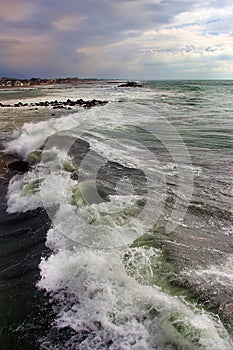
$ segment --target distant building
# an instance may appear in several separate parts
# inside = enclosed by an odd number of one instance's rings
[[[39,78],[31,78],[30,80],[30,84],[33,85],[40,85],[42,82],[43,81]]]
[[[31,84],[29,80],[25,80],[21,83],[23,83],[23,86],[30,86]]]
[[[6,80],[5,86],[8,87],[12,87],[12,82],[13,81],[9,80],[7,82]]]
[[[75,85],[80,83],[79,77],[53,78],[48,79],[44,78],[39,78],[23,79],[19,80],[15,78],[3,77],[1,78],[0,79],[0,87],[8,87],[6,88],[13,87],[19,87],[35,85],[44,85],[63,84],[70,84]]]
[[[16,80],[14,83],[14,87],[22,87],[23,85],[23,84],[20,80]]]

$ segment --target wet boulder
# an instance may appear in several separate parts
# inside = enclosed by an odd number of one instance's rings
[[[16,160],[16,161],[9,163],[8,166],[9,170],[14,171],[12,172],[24,173],[28,171],[29,171],[30,167],[30,164],[28,162],[21,160]]]

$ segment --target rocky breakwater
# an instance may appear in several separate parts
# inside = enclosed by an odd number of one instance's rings
[[[25,103],[21,102],[21,101],[14,104],[6,104],[0,103],[0,108],[10,108],[31,107],[50,107],[54,109],[72,109],[72,107],[78,107],[91,108],[97,106],[102,106],[108,103],[108,101],[103,101],[94,99],[92,100],[85,100],[81,99],[75,100],[68,99],[65,101],[60,101],[56,100],[52,101],[43,101],[37,102]]]

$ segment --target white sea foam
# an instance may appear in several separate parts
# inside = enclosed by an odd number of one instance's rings
[[[57,326],[62,328],[68,326],[80,333],[86,330],[88,334],[86,339],[79,348],[86,349],[100,349],[99,343],[106,347],[106,341],[110,340],[114,343],[110,349],[173,349],[165,343],[170,342],[176,345],[178,349],[211,349],[215,350],[224,349],[230,350],[230,344],[227,339],[227,335],[220,323],[209,315],[188,307],[179,300],[166,294],[154,286],[142,285],[149,282],[145,270],[151,271],[150,262],[151,256],[159,254],[159,252],[140,248],[134,258],[129,261],[130,266],[136,268],[138,275],[130,277],[126,272],[123,262],[124,254],[131,254],[130,249],[123,251],[110,251],[106,252],[82,247],[75,247],[67,249],[67,245],[61,246],[61,241],[59,237],[57,243],[60,249],[47,259],[42,261],[40,265],[42,278],[38,286],[51,292],[62,307],[58,309]],[[197,348],[190,340],[190,343],[177,334],[172,322],[181,322],[189,328],[189,332],[196,333],[199,338]],[[51,237],[54,245],[54,231]],[[140,276],[142,284],[136,281]],[[69,296],[64,299],[64,292]],[[175,321],[172,315],[177,315]],[[138,261],[137,255],[141,255]]]
[[[219,265],[212,265],[205,269],[201,269],[189,271],[184,271],[184,274],[191,274],[194,276],[200,276],[202,280],[203,279],[210,285],[215,284],[219,284],[223,286],[232,288],[233,282],[233,257],[232,255],[228,255],[225,262]]]
[[[7,209],[8,213],[25,212],[29,210],[33,210],[39,207],[42,207],[43,205],[41,198],[38,192],[39,191],[36,191],[29,196],[23,196],[22,193],[23,187],[27,184],[32,182],[38,180],[37,175],[36,177],[34,173],[29,173],[25,176],[16,176],[11,180],[9,185],[7,197],[8,197],[8,207]]]
[[[74,115],[65,116],[58,119],[51,119],[47,121],[43,121],[36,124],[32,123],[25,123],[23,127],[19,130],[15,132],[11,141],[6,144],[6,150],[9,152],[16,153],[25,158],[27,157],[30,152],[42,146],[45,142],[48,137],[62,130],[71,129],[69,128],[75,127],[79,125],[78,118],[78,114],[72,114]]]

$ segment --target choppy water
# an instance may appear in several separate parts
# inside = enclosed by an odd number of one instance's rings
[[[2,309],[2,349],[10,349],[10,337],[19,349],[110,349],[114,350],[169,349],[232,349],[233,283],[232,175],[233,83],[225,81],[186,81],[182,82],[146,82],[143,88],[120,88],[115,84],[105,84],[77,89],[53,90],[47,91],[46,99],[65,98],[101,99],[110,101],[107,106],[84,110],[80,107],[75,113],[34,123],[27,123],[4,142],[7,153],[14,153],[31,163],[31,170],[25,174],[16,174],[2,190],[2,197],[7,213],[2,214],[1,224],[2,280],[0,293],[5,305]],[[24,94],[23,98],[31,101],[32,95],[28,96]]]

